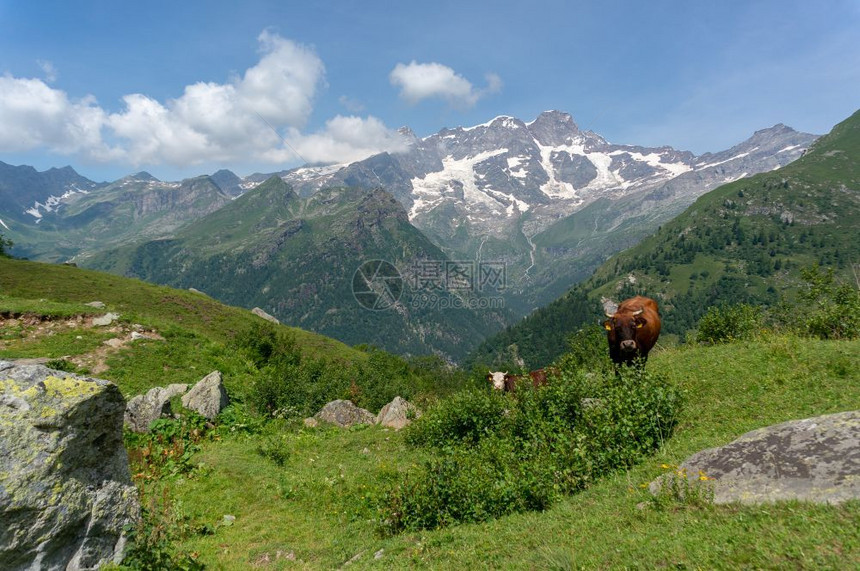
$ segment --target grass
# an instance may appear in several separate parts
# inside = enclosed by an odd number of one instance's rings
[[[625,568],[734,569],[739,568],[846,569],[860,566],[860,501],[830,507],[793,502],[762,506],[716,505],[667,500],[655,501],[643,486],[700,449],[726,444],[747,431],[788,420],[860,408],[860,341],[824,341],[768,333],[750,341],[706,347],[682,346],[653,351],[647,367],[664,374],[685,393],[686,401],[676,433],[653,457],[627,471],[617,472],[542,512],[511,515],[491,522],[383,537],[377,532],[379,495],[427,453],[407,446],[400,433],[375,427],[347,430],[300,428],[280,421],[269,423],[260,434],[229,433],[202,443],[202,450],[192,458],[200,467],[191,473],[163,480],[171,508],[187,530],[175,544],[213,569],[337,568],[352,560],[352,568],[465,568],[562,569]],[[116,380],[126,395],[171,382],[193,382],[214,368],[222,368],[233,394],[251,379],[248,367],[229,347],[230,329],[256,318],[241,310],[219,307],[206,297],[69,268],[39,265],[46,271],[41,280],[32,269],[36,264],[0,260],[3,308],[27,307],[65,318],[77,315],[78,306],[95,296],[128,319],[158,328],[166,340],[136,342],[108,357],[109,370],[102,376]],[[22,327],[3,330],[4,357],[84,352],[100,341],[98,329],[26,339]],[[336,355],[349,355],[352,350],[321,340],[314,350],[332,347]],[[229,526],[223,516],[236,516]]]
[[[137,280],[71,267],[0,258],[0,312],[10,311],[6,308],[40,307],[44,303],[50,316],[62,309],[67,315],[102,313],[109,310],[119,313],[129,323],[139,323],[159,329],[175,326],[206,337],[220,343],[227,343],[240,331],[259,318],[242,309],[224,305],[204,295],[150,284]],[[289,327],[297,342],[308,355],[349,361],[364,358],[361,353],[338,341],[296,328]],[[107,305],[105,310],[94,310],[81,304],[100,300]]]
[[[164,340],[135,341],[116,351],[108,351],[104,357],[109,370],[98,375],[115,382],[126,397],[142,393],[150,388],[174,383],[194,383],[214,369],[222,370],[227,388],[231,395],[241,399],[251,381],[249,365],[237,354],[232,345],[235,334],[261,319],[246,310],[224,305],[204,295],[150,284],[140,281],[72,267],[0,258],[0,316],[32,316],[37,323],[20,323],[0,330],[0,358],[73,357],[91,353],[101,347],[104,341],[124,334],[101,328],[86,328],[72,322],[79,316],[101,315],[109,311],[120,314],[119,325],[127,329],[137,323],[162,335]],[[365,361],[366,354],[332,339],[296,328],[285,327],[293,334],[302,353],[310,358],[341,362]],[[100,310],[83,304],[99,300],[107,306]]]
[[[281,468],[253,450],[262,437],[209,443],[198,458],[208,466],[207,475],[176,485],[175,492],[184,507],[197,506],[193,516],[200,523],[216,524],[227,513],[237,516],[235,524],[210,536],[196,536],[185,541],[181,547],[200,553],[200,559],[217,569],[244,569],[269,555],[268,569],[297,564],[274,556],[291,552],[307,568],[336,568],[360,553],[352,568],[548,568],[552,569],[631,568],[731,569],[740,568],[854,568],[860,561],[860,502],[832,506],[819,506],[794,502],[763,506],[720,506],[654,502],[643,486],[697,450],[727,443],[749,430],[792,419],[860,408],[860,341],[822,341],[770,334],[754,341],[708,347],[677,347],[653,354],[648,366],[666,373],[687,394],[687,404],[675,436],[651,459],[625,472],[617,473],[544,512],[513,515],[492,522],[381,538],[374,533],[373,491],[420,458],[418,451],[403,445],[401,434],[373,428],[357,431],[307,430],[274,432],[286,442],[287,460]],[[382,548],[382,559],[372,557]]]

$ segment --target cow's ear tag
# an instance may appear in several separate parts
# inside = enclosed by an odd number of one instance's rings
[[[636,327],[637,329],[640,328],[645,327],[643,326],[647,323],[644,321],[640,321],[636,323]]]
[[[607,331],[611,331],[612,329],[612,327],[609,321],[607,321],[604,323],[604,327]]]

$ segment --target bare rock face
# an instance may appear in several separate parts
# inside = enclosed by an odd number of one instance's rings
[[[255,307],[250,311],[254,314],[266,320],[276,324],[280,324],[279,320],[258,307]]]
[[[374,424],[376,420],[375,416],[365,409],[358,407],[349,400],[341,400],[339,399],[326,404],[321,411],[313,417],[319,420],[330,423],[340,427],[347,427],[359,424]]]
[[[686,470],[688,480],[695,481],[704,476],[714,492],[714,503],[740,502],[747,504],[757,504],[784,500],[796,500],[833,504],[852,499],[860,499],[860,411],[852,411],[787,422],[753,431],[724,446],[705,450],[688,458],[679,468]],[[659,493],[663,483],[664,476],[650,483],[651,493]]]
[[[409,424],[412,419],[420,417],[422,413],[415,406],[399,396],[397,396],[389,403],[382,408],[376,418],[376,423],[381,425],[399,430]]]
[[[95,569],[107,563],[121,561],[126,539],[122,527],[138,519],[139,509],[136,489],[132,486],[127,457],[122,438],[124,399],[116,386],[108,381],[82,377],[36,365],[21,365],[0,361],[0,569],[59,569],[74,570]]]
[[[184,393],[188,390],[186,384],[172,384],[166,387],[156,387],[151,389],[143,395],[136,396],[128,401],[124,417],[125,422],[130,430],[140,433],[147,432],[151,422],[163,416],[170,416],[173,412],[169,401],[173,397]]]
[[[210,420],[214,419],[229,403],[229,399],[224,385],[220,371],[214,371],[202,379],[187,393],[182,398],[182,405],[187,408],[195,411]]]

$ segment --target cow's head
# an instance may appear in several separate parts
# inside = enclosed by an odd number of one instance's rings
[[[610,344],[616,344],[622,353],[634,353],[638,348],[636,337],[637,330],[645,326],[647,322],[643,315],[643,309],[638,310],[630,313],[624,313],[618,312],[614,314],[607,314],[608,319],[603,325],[608,332],[608,336]]]
[[[496,372],[488,371],[488,380],[492,385],[494,389],[499,390],[504,390],[505,379],[509,372]]]

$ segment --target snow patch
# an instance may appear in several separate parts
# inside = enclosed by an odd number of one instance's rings
[[[0,225],[1,225],[8,230],[9,230],[9,228],[5,222],[1,219],[0,220]]]
[[[653,152],[646,155],[635,151],[620,150],[609,153],[612,156],[628,154],[635,160],[643,162],[654,168],[662,169],[667,172],[672,178],[693,170],[694,168],[682,162],[663,162],[663,155],[657,152]]]
[[[539,149],[541,157],[541,166],[550,179],[539,188],[548,197],[554,198],[573,199],[577,198],[577,192],[572,184],[558,180],[555,175],[555,169],[551,160],[553,152],[566,152],[572,155],[581,155],[588,156],[585,152],[584,146],[581,139],[578,138],[574,144],[562,146],[547,146],[541,145],[535,138],[534,143]]]
[[[430,210],[441,202],[455,190],[454,182],[461,183],[465,203],[471,205],[482,205],[494,211],[499,211],[508,205],[501,204],[498,199],[479,189],[476,183],[477,177],[474,168],[476,164],[501,154],[507,153],[508,149],[504,148],[481,153],[477,155],[460,159],[455,159],[450,155],[442,160],[443,170],[427,174],[422,178],[415,177],[411,180],[413,191],[412,195],[414,201],[409,213],[409,220],[413,219],[419,214]],[[527,210],[528,205],[521,201],[517,201],[517,206],[523,211]],[[514,197],[501,193],[496,193],[514,201]]]
[[[749,155],[760,147],[755,147],[749,151],[736,155],[724,160],[712,163],[701,165],[696,165],[696,168],[699,169],[710,168],[716,166],[738,159],[745,157]]]
[[[469,132],[479,128],[487,128],[489,127],[498,120],[503,120],[502,126],[506,128],[515,128],[517,125],[516,120],[512,117],[504,115],[501,115],[496,117],[485,123],[469,127],[461,127],[460,129],[464,132]]]
[[[786,152],[799,148],[801,148],[801,145],[790,145],[776,152],[778,153],[776,154]]]

